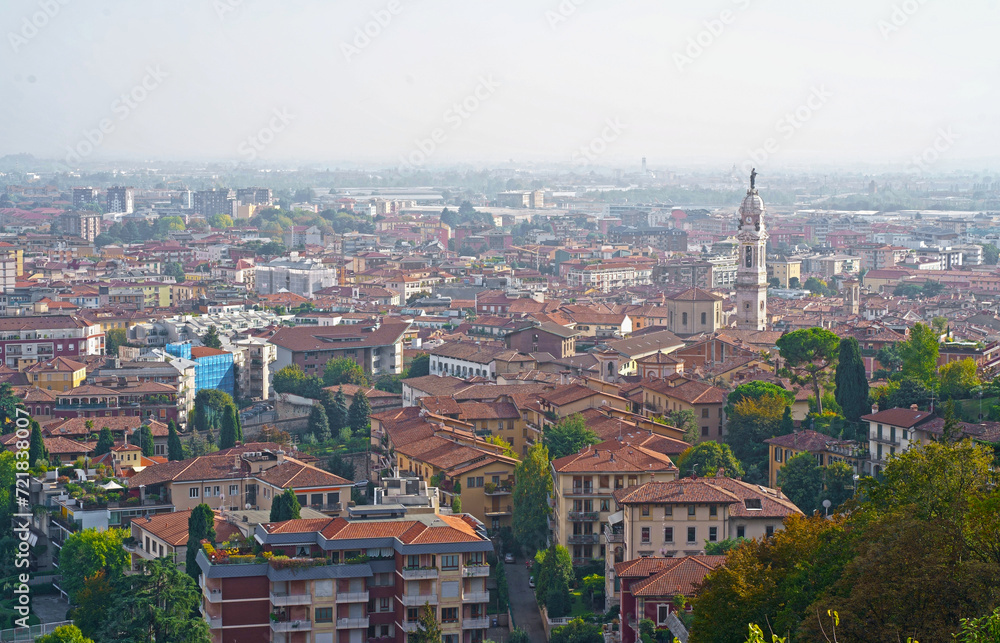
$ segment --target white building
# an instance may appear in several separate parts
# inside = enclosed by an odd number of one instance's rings
[[[336,268],[314,259],[300,257],[294,252],[287,258],[278,258],[256,268],[255,277],[257,293],[262,295],[289,292],[311,298],[315,291],[332,286],[337,284]]]
[[[765,206],[755,187],[756,171],[751,172],[751,185],[739,209],[739,231],[737,237],[740,243],[736,286],[736,327],[740,329],[757,330],[765,330],[767,322],[767,292],[766,247],[769,236],[765,229],[764,220]]]

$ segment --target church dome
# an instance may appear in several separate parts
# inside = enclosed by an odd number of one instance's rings
[[[741,217],[746,217],[747,215],[758,216],[764,212],[764,205],[763,201],[756,190],[748,191],[739,208],[739,213]]]

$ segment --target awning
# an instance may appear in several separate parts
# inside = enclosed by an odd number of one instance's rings
[[[619,510],[608,517],[609,524],[615,524],[623,522],[623,510]]]

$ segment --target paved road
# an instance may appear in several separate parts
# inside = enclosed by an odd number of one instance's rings
[[[547,640],[533,590],[528,587],[528,579],[530,575],[520,557],[515,564],[507,564],[505,569],[508,582],[511,609],[515,625],[527,633],[531,641],[541,643]]]

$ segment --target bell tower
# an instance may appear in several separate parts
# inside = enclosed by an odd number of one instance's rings
[[[767,321],[767,291],[766,246],[769,236],[765,228],[764,218],[765,206],[755,186],[756,170],[752,169],[750,177],[750,187],[739,208],[738,217],[738,238],[740,246],[736,280],[736,325],[737,329],[758,330],[765,330]]]

